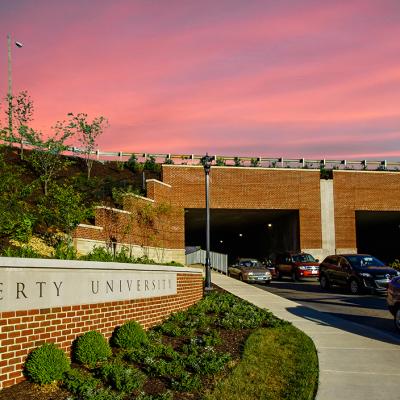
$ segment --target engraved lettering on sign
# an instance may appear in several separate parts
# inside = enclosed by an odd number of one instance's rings
[[[96,288],[95,285],[95,281],[91,281],[92,285],[91,284],[92,288],[92,292],[93,294],[97,294],[99,290],[99,282],[97,279],[96,284]]]
[[[156,285],[155,280],[152,280],[152,289],[155,290],[156,289]]]
[[[46,285],[46,282],[40,281],[42,282],[36,282],[36,285],[39,285],[39,297],[43,297],[43,285]]]
[[[19,299],[20,299],[20,294],[26,298],[27,298],[27,297],[24,292],[25,288],[25,284],[22,282],[17,282],[17,293],[16,298]]]
[[[112,279],[111,281],[107,281],[106,284],[106,293],[110,292],[109,291],[113,292],[114,281]]]
[[[132,281],[133,280],[127,280],[127,286],[129,291],[131,291]]]
[[[137,280],[137,291],[140,291],[140,280]]]
[[[61,281],[60,281],[58,286],[57,287],[57,282],[53,282],[54,285],[56,289],[57,293],[57,297],[61,296],[60,295],[60,289],[63,282]]]
[[[1,295],[0,300],[3,300],[3,295],[2,297],[3,293],[3,283],[0,282],[0,297]]]
[[[145,280],[145,290],[148,291],[149,289],[148,280]]]

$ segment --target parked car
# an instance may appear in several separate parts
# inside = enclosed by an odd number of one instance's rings
[[[389,310],[394,317],[394,322],[396,327],[400,332],[400,276],[391,280],[388,285],[387,302]]]
[[[319,260],[314,258],[311,254],[299,252],[287,252],[283,253],[277,254],[275,265],[276,270],[278,279],[280,279],[284,276],[288,276],[292,278],[293,281],[299,280],[303,278],[307,278],[311,277],[318,278],[319,274]]]
[[[386,292],[390,280],[399,274],[396,270],[387,266],[382,262],[373,256],[366,254],[345,254],[341,255],[333,255],[326,257],[320,266],[320,284],[323,289],[328,289],[333,285],[337,285],[349,288],[351,294],[357,294],[365,290],[377,292]]]
[[[270,259],[265,259],[260,263],[268,270],[269,270],[272,276],[272,278],[276,278],[277,274],[276,270],[275,265]]]
[[[272,281],[272,276],[269,270],[264,267],[261,262],[256,259],[245,258],[241,258],[234,264],[228,268],[228,275],[248,283],[263,283],[268,284]]]

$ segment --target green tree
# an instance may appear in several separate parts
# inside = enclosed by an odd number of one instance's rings
[[[98,146],[97,141],[98,137],[102,134],[105,128],[108,127],[108,120],[102,116],[94,118],[91,122],[88,119],[88,115],[84,113],[79,113],[75,115],[69,112],[68,116],[70,117],[68,122],[63,122],[60,126],[65,132],[69,132],[71,135],[76,136],[79,142],[82,147],[81,150],[85,157],[87,168],[87,178],[90,179],[92,167],[94,162],[92,155],[97,147]]]
[[[73,134],[70,132],[66,132],[57,126],[55,128],[55,133],[53,137],[45,138],[41,132],[32,132],[31,142],[34,148],[30,157],[29,160],[33,168],[38,175],[46,197],[48,193],[48,186],[68,164],[67,159],[62,157],[61,154],[69,148],[65,141]]]
[[[80,223],[92,213],[92,211],[90,207],[85,206],[81,194],[74,189],[73,186],[65,184],[63,185],[58,185],[54,183],[49,186],[48,195],[41,198],[38,204],[38,211],[41,219],[50,230],[55,231],[61,231],[65,233],[70,237],[72,232],[77,226]]]
[[[3,157],[0,154],[0,239],[16,239],[24,242],[28,241],[32,233],[33,226],[36,219],[34,209],[27,201],[29,197],[34,189],[34,184],[26,184],[22,178],[24,173],[24,169],[6,164]]]
[[[28,127],[28,123],[33,120],[33,113],[34,109],[33,102],[29,95],[27,91],[21,91],[17,96],[13,98],[12,105],[13,110],[12,111],[13,119],[15,120],[16,130],[12,132],[13,138],[13,142],[18,142],[20,145],[20,156],[23,160],[24,141],[33,142],[35,134],[33,130]]]

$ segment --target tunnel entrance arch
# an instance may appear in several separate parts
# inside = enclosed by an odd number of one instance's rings
[[[210,245],[211,251],[228,254],[228,261],[232,262],[239,257],[250,257],[262,259],[273,258],[277,252],[289,250],[295,251],[300,249],[299,230],[299,210],[279,210],[259,209],[255,210],[243,209],[211,209],[210,213],[211,219],[211,232]],[[205,210],[200,208],[185,209],[185,247],[199,246],[205,249]]]
[[[356,227],[356,233],[357,251],[360,253],[366,253],[371,254],[386,262],[390,262],[397,258],[400,259],[400,211],[355,211]]]

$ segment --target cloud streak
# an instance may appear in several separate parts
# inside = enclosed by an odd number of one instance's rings
[[[223,154],[321,158],[348,157],[400,158],[400,108],[400,42],[400,4],[394,0],[373,1],[363,0],[321,2],[312,0],[252,1],[237,0],[152,2],[148,1],[112,1],[94,0],[62,2],[40,0],[35,2],[21,1],[0,4],[0,22],[4,30],[25,43],[24,48],[13,50],[13,74],[15,90],[27,89],[35,100],[36,110],[35,127],[45,131],[71,111],[108,116],[111,125],[99,142],[102,149],[153,152],[217,153]],[[0,77],[0,92],[6,93],[6,42],[4,37],[0,44]]]

